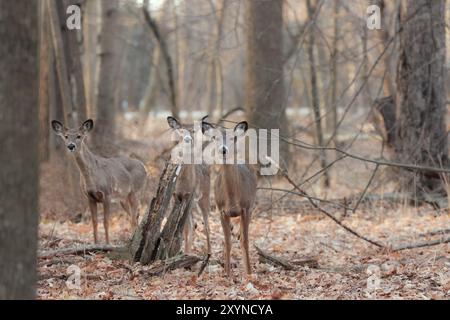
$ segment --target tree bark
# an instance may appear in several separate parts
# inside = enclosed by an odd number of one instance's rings
[[[50,130],[49,125],[50,121],[49,116],[50,107],[49,88],[49,83],[50,79],[49,74],[50,70],[49,66],[51,63],[49,51],[51,47],[49,35],[50,35],[50,27],[48,22],[48,18],[45,1],[41,1],[39,5],[39,82],[39,157],[41,162],[47,161],[49,159],[50,143],[49,134]]]
[[[315,55],[314,53],[315,41],[314,29],[312,28],[310,32],[308,47],[308,53],[310,69],[311,88],[312,106],[314,117],[317,142],[319,146],[324,146],[323,131],[322,125],[322,121],[320,109],[320,100],[318,91],[317,80],[317,75]],[[327,162],[325,150],[320,150],[320,163],[321,169],[324,169],[324,175],[323,173],[324,178],[323,182],[325,187],[329,187],[330,183],[330,179],[329,175],[328,170],[325,169],[327,166]],[[311,21],[315,15],[316,7],[315,3],[311,3],[311,0],[307,0],[308,17]]]
[[[245,1],[246,23],[247,27],[246,34],[247,39],[246,50],[246,82],[245,86],[247,115],[251,125],[264,129],[280,129],[280,135],[288,136],[288,124],[285,112],[286,104],[284,99],[285,95],[284,89],[283,66],[284,57],[283,52],[283,1],[275,0],[265,1]],[[289,145],[285,143],[280,143],[280,160],[289,163]]]
[[[159,48],[163,58],[166,66],[167,76],[170,93],[171,112],[174,117],[179,117],[179,109],[177,93],[175,81],[174,71],[174,67],[171,56],[170,56],[167,44],[165,40],[160,31],[160,29],[155,19],[151,16],[149,11],[144,9],[143,11],[146,22],[158,42]]]
[[[406,15],[403,11],[401,19],[403,30],[400,34],[400,52],[397,81],[397,138],[396,153],[399,162],[439,167],[448,165],[448,151],[446,125],[446,109],[445,60],[446,51],[445,38],[445,0],[417,0],[406,2]],[[439,176],[415,173],[413,177],[405,171],[402,186],[420,197],[424,196],[428,193],[442,191],[442,185]]]
[[[383,88],[384,96],[390,96],[394,94],[395,90],[395,85],[393,80],[396,73],[391,71],[392,50],[389,50],[384,54],[383,61],[384,73]],[[382,18],[382,26],[381,30],[378,30],[378,35],[382,44],[380,53],[389,45],[390,37],[389,27],[388,22],[389,16],[388,11],[385,0],[377,0],[376,4],[380,7]],[[390,48],[392,49],[392,44]]]
[[[84,70],[84,77],[86,101],[86,112],[91,118],[94,114],[96,103],[96,92],[98,76],[97,70],[98,58],[98,53],[97,55],[98,47],[97,40],[98,40],[100,20],[99,18],[100,10],[99,2],[96,0],[86,0],[85,2],[83,20],[83,26],[84,32],[83,36],[84,44],[84,62],[83,66]]]
[[[333,11],[334,14],[333,19],[333,32],[332,51],[330,59],[330,71],[331,75],[329,95],[329,105],[327,109],[326,122],[326,126],[328,133],[332,138],[334,146],[337,146],[338,142],[337,136],[337,124],[338,120],[337,113],[338,108],[337,103],[338,74],[338,57],[339,49],[338,51],[340,32],[338,18],[340,9],[339,0],[334,0]]]
[[[208,65],[207,80],[207,86],[208,104],[207,109],[210,116],[214,116],[214,111],[219,112],[218,116],[221,117],[223,112],[223,92],[224,88],[223,83],[222,65],[220,57],[220,47],[226,11],[226,0],[219,0],[217,8],[212,0],[209,0],[210,6],[215,18],[213,27],[214,31],[214,35],[211,39],[209,46],[212,52],[211,52]]]
[[[39,25],[38,20],[39,2],[24,0],[0,1],[0,70],[0,136],[2,140],[2,149],[0,153],[1,168],[0,176],[0,299],[35,299],[36,278],[38,207],[38,168],[39,164],[38,143],[38,105],[39,101],[38,40]]]
[[[115,88],[117,72],[119,51],[118,44],[117,35],[119,15],[119,0],[101,0],[101,15],[102,21],[101,30],[99,38],[100,44],[99,76],[97,94],[97,115],[95,132],[93,136],[95,149],[102,155],[110,155],[115,152],[114,144],[116,137],[116,127],[117,101],[115,101]]]

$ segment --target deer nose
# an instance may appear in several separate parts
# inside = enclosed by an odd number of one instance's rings
[[[74,151],[76,149],[76,145],[74,143],[70,143],[67,147],[70,151]]]
[[[187,135],[188,136],[186,136],[183,138],[186,143],[190,143],[192,141],[192,137]]]
[[[226,146],[221,146],[219,149],[220,154],[225,155],[228,153],[228,147]]]

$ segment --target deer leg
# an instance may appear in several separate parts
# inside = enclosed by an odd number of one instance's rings
[[[97,227],[98,223],[97,218],[97,203],[95,200],[89,199],[89,206],[91,214],[92,221],[93,227],[94,242],[97,244],[98,242]]]
[[[192,250],[193,241],[194,227],[192,212],[190,212],[187,217],[186,220],[183,230],[184,242],[185,248],[184,250],[186,254],[190,254]]]
[[[105,233],[106,243],[109,244],[109,220],[110,212],[111,202],[109,197],[105,197],[104,202],[103,200],[104,218],[104,225]]]
[[[243,256],[245,269],[246,273],[250,275],[252,273],[251,268],[249,254],[249,231],[250,215],[249,215],[247,210],[244,210],[241,217],[240,224],[240,238],[241,248]]]
[[[129,203],[127,198],[125,201],[120,201],[120,203],[125,212],[130,216],[131,216],[130,208]]]
[[[133,231],[137,228],[138,222],[138,202],[134,193],[130,193],[128,197],[128,203],[129,201],[131,220],[131,224]]]
[[[207,244],[207,255],[211,255],[210,233],[209,222],[209,218],[208,220],[210,208],[209,198],[204,196],[203,196],[199,203],[200,210],[203,218],[204,226],[204,231],[206,236]]]
[[[224,235],[224,265],[225,273],[226,273],[229,278],[231,274],[230,258],[231,248],[231,237],[230,222],[230,218],[222,213],[221,216],[221,222]]]

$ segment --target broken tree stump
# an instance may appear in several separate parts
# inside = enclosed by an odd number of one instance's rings
[[[180,252],[182,237],[182,233],[187,216],[191,209],[193,194],[189,197],[180,202],[175,203],[169,215],[168,213],[170,204],[178,176],[181,169],[181,165],[167,162],[165,167],[161,175],[156,195],[152,200],[146,214],[143,218],[139,226],[136,230],[132,238],[129,249],[131,255],[131,259],[135,262],[139,262],[143,264],[149,264],[159,260],[167,259],[175,256]],[[166,223],[162,227],[162,222],[167,215]]]
[[[182,241],[182,236],[183,228],[186,222],[187,217],[191,209],[193,194],[188,197],[190,198],[185,199],[181,202],[177,201],[172,209],[171,213],[168,217],[160,236],[158,250],[156,255],[156,259],[162,260],[171,257],[175,256],[180,250]]]

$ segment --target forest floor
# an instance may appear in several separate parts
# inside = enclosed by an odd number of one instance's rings
[[[181,269],[167,272],[163,276],[151,277],[145,274],[149,267],[124,261],[111,259],[104,253],[80,255],[61,255],[39,260],[39,283],[38,296],[42,299],[264,299],[450,299],[450,244],[393,252],[383,251],[351,235],[329,219],[311,211],[306,214],[287,212],[272,216],[261,213],[255,216],[251,224],[251,242],[273,255],[285,258],[293,263],[306,257],[317,259],[318,267],[301,267],[290,271],[260,262],[255,248],[251,247],[251,259],[254,275],[250,278],[244,277],[239,242],[234,236],[232,249],[233,279],[226,279],[221,265],[210,263],[201,276],[197,277],[197,266],[193,270]],[[429,208],[422,207],[399,212],[402,208],[379,208],[375,217],[372,208],[368,215],[362,207],[360,213],[343,218],[342,222],[368,237],[387,244],[405,244],[432,239],[439,239],[440,235],[424,238],[423,234],[442,229],[450,224],[450,216],[448,212],[437,213]],[[42,220],[40,226],[40,249],[44,250],[92,244],[92,232],[89,216],[76,223],[69,221]],[[123,245],[130,237],[130,224],[127,216],[117,211],[111,222],[112,244]],[[213,211],[210,218],[212,239],[213,259],[222,259],[222,233],[217,213]],[[202,255],[205,247],[203,225],[197,218],[198,224],[194,246],[197,254]],[[65,283],[74,271],[73,265],[80,269],[80,282],[78,288],[71,288]],[[100,237],[104,240],[104,235],[100,227]]]
[[[450,243],[395,252],[380,249],[354,236],[309,205],[305,199],[290,194],[280,201],[272,202],[284,193],[259,190],[250,229],[252,277],[245,277],[238,238],[233,237],[232,250],[233,275],[231,279],[225,277],[222,266],[216,261],[222,261],[223,235],[216,210],[211,210],[210,220],[212,243],[212,261],[198,278],[198,264],[192,269],[177,269],[158,276],[148,276],[149,267],[123,260],[112,259],[105,253],[90,253],[82,255],[58,255],[39,259],[38,298],[43,299],[450,299]],[[343,223],[366,237],[391,247],[425,241],[438,240],[446,236],[437,231],[445,231],[448,237],[450,226],[450,210],[437,211],[431,206],[409,206],[402,202],[382,198],[377,200],[363,201],[356,212],[347,212],[327,204],[327,209]],[[39,242],[41,251],[93,244],[92,228],[89,215],[83,206],[76,211],[67,209],[69,197],[65,190],[66,181],[60,159],[53,159],[42,167]],[[320,189],[320,180],[312,180],[303,187],[309,194],[353,205],[370,177],[373,167],[348,159],[333,166],[332,186],[326,190]],[[153,181],[147,199],[153,196],[162,165],[153,160],[164,148],[164,143],[155,138],[156,134],[147,132],[148,138],[142,139],[143,132],[130,128],[126,135],[132,139],[140,138],[147,143],[135,143],[126,149],[145,161]],[[110,235],[113,245],[125,245],[131,236],[130,221],[116,203],[110,221]],[[261,262],[253,244],[275,256],[285,258],[293,264],[307,257],[317,260],[317,266],[297,266],[293,271]],[[381,195],[389,193],[389,171],[382,171],[374,180],[369,190],[370,194]],[[203,255],[206,243],[201,220],[196,212],[197,229],[194,245],[194,254]],[[350,151],[359,154],[376,154],[376,145],[357,140]],[[312,155],[300,150],[295,154],[299,168],[305,168]],[[272,186],[283,189],[292,189],[284,181],[274,181]],[[69,285],[78,273],[80,281],[76,287]],[[103,225],[99,223],[99,238],[104,241]],[[312,175],[317,168],[312,167],[306,176]],[[294,175],[295,181],[305,179],[299,175]],[[142,216],[148,204],[140,208]],[[158,135],[166,128],[162,124]]]

